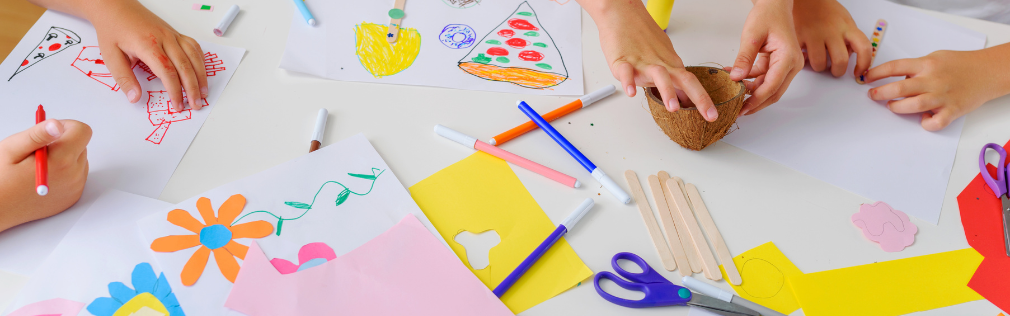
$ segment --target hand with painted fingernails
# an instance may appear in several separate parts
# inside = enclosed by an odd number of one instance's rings
[[[731,70],[731,80],[744,82],[747,89],[753,92],[743,105],[740,115],[750,115],[778,101],[795,76],[803,67],[804,63],[797,39],[792,16],[793,4],[791,0],[754,0],[754,6],[747,17],[741,38],[739,53]],[[755,79],[750,82],[743,79]]]
[[[848,11],[835,0],[795,0],[793,8],[793,16],[798,40],[801,48],[805,50],[805,58],[813,70],[817,72],[829,70],[834,77],[843,77],[852,53],[856,53],[856,63],[853,76],[857,77],[865,72],[869,68],[872,61],[872,49],[870,41],[864,33],[859,30]]]
[[[938,131],[946,127],[956,119],[969,113],[988,101],[1010,93],[1010,43],[976,51],[936,51],[924,57],[895,60],[870,69],[866,76],[866,82],[871,83],[884,78],[898,76],[906,78],[868,90],[868,98],[878,101],[887,101],[887,107],[893,112],[899,114],[910,114],[921,113],[921,126],[927,131]]]
[[[718,117],[718,113],[711,99],[697,77],[685,69],[682,61],[675,51],[669,37],[654,21],[640,1],[633,1],[629,3],[601,0],[577,0],[580,4],[593,18],[599,27],[601,45],[612,74],[619,80],[627,95],[631,98],[637,94],[636,86],[656,87],[667,110],[672,112],[689,105],[695,106],[706,121],[715,121]]]

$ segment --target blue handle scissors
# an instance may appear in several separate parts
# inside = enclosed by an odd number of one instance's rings
[[[595,288],[599,295],[605,299],[617,305],[634,308],[656,307],[663,306],[693,306],[703,308],[720,315],[731,316],[758,316],[762,314],[739,305],[727,302],[698,293],[692,293],[689,289],[674,284],[655,271],[642,258],[635,254],[626,252],[616,253],[612,260],[612,267],[623,279],[608,271],[599,272],[594,279]],[[600,286],[600,281],[604,278],[609,279],[624,289],[643,292],[646,296],[640,300],[627,300],[612,295],[604,291]],[[643,270],[639,274],[623,270],[618,264],[618,259],[634,262]]]
[[[980,153],[979,162],[980,171],[983,179],[992,191],[1001,201],[1002,209],[1005,247],[1007,256],[1010,257],[1010,225],[1010,197],[1008,197],[1008,181],[1010,177],[1005,166],[1007,155],[1006,151],[1000,146],[994,143],[987,143],[982,149]],[[994,149],[999,155],[999,162],[997,166],[997,178],[993,179],[986,168],[985,156],[987,149]]]

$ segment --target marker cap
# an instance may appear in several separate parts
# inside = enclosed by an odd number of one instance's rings
[[[592,171],[591,175],[596,179],[602,184],[604,188],[611,192],[618,200],[625,204],[629,203],[631,201],[631,197],[615,182],[601,170],[597,168]]]
[[[562,223],[567,229],[570,232],[573,228],[581,219],[583,217],[592,209],[595,204],[594,200],[591,198],[586,198]]]
[[[474,144],[476,143],[477,139],[459,132],[439,124],[434,127],[434,131],[439,135],[454,141],[471,148],[474,148]]]
[[[600,100],[614,93],[616,90],[615,86],[611,85],[606,86],[579,98],[582,103],[582,107],[584,108],[591,104]]]

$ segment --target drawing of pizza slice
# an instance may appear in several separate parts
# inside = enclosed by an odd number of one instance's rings
[[[70,47],[81,43],[81,38],[74,32],[64,28],[56,27],[51,27],[48,32],[39,44],[34,47],[32,52],[25,58],[21,64],[8,80],[9,81],[16,75],[33,66],[41,61],[62,51]]]
[[[110,88],[114,91],[119,91],[120,88],[105,64],[104,60],[101,55],[100,50],[98,46],[85,46],[75,60],[71,65],[89,77]]]
[[[550,35],[541,26],[536,14],[527,2],[523,2],[510,16],[482,39],[471,51],[468,55],[459,61],[458,66],[464,71],[475,76],[488,80],[508,82],[524,87],[540,89],[556,86],[569,77],[561,55]]]

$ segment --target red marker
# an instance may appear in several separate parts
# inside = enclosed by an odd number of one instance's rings
[[[36,168],[36,190],[39,196],[46,196],[49,190],[47,181],[48,175],[48,165],[47,160],[48,146],[46,146],[35,150]],[[42,105],[39,106],[36,112],[36,124],[46,121],[45,112]]]

